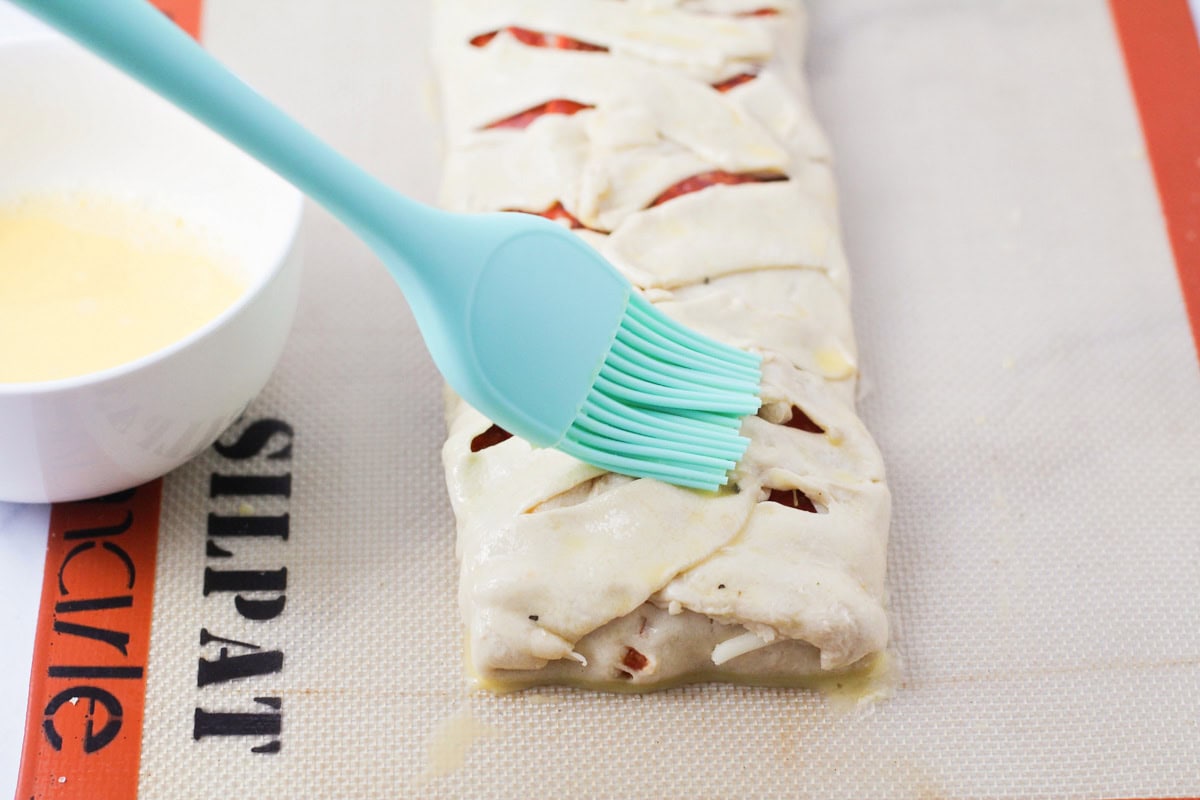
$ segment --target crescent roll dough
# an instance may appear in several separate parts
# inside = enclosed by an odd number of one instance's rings
[[[449,494],[458,522],[457,554],[461,565],[460,604],[468,628],[468,666],[482,685],[496,688],[555,682],[604,688],[647,688],[698,680],[804,684],[826,672],[849,668],[886,647],[889,623],[882,603],[890,504],[880,453],[853,409],[857,357],[848,307],[849,281],[839,236],[827,145],[809,109],[800,75],[803,11],[790,0],[438,0],[434,46],[447,139],[442,205],[458,211],[515,210],[550,215],[592,243],[665,313],[718,339],[763,354],[763,408],[742,426],[751,443],[727,490],[713,494],[615,475],[510,436],[452,394],[447,397],[448,438],[443,453]]]

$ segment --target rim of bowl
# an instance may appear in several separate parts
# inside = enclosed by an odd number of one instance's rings
[[[300,228],[303,220],[305,194],[281,177],[272,172],[273,176],[283,184],[290,195],[290,218],[286,235],[281,238],[266,267],[256,271],[256,276],[238,296],[236,300],[214,317],[182,337],[141,357],[104,369],[56,379],[37,381],[0,381],[0,397],[45,394],[70,390],[120,377],[165,359],[203,338],[237,314],[257,296],[282,268],[298,244]],[[56,43],[70,43],[64,37],[52,31],[42,30],[8,40],[0,40],[0,49],[39,42]],[[243,152],[243,157],[254,161],[252,156]]]

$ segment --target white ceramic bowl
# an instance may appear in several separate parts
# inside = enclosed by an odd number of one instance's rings
[[[36,34],[0,45],[0,203],[27,195],[79,192],[131,201],[174,214],[203,230],[242,264],[249,287],[233,306],[187,337],[136,361],[84,376],[36,383],[0,383],[0,501],[39,502],[79,499],[125,489],[164,474],[208,447],[264,386],[281,352],[294,314],[301,274],[297,240],[303,199],[293,187],[142,87],[68,41],[53,35]]]

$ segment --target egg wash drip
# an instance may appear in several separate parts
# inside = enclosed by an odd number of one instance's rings
[[[0,383],[48,381],[89,374],[136,360],[182,339],[224,311],[241,295],[247,285],[235,262],[178,217],[102,197],[56,196],[34,198],[0,206]]]

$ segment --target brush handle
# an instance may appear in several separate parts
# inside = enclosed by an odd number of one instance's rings
[[[145,0],[13,0],[17,4],[73,38],[216,131],[291,182],[338,217],[377,251],[384,247],[403,250],[405,239],[419,244],[444,213],[401,196],[334,150],[235,76]]]

